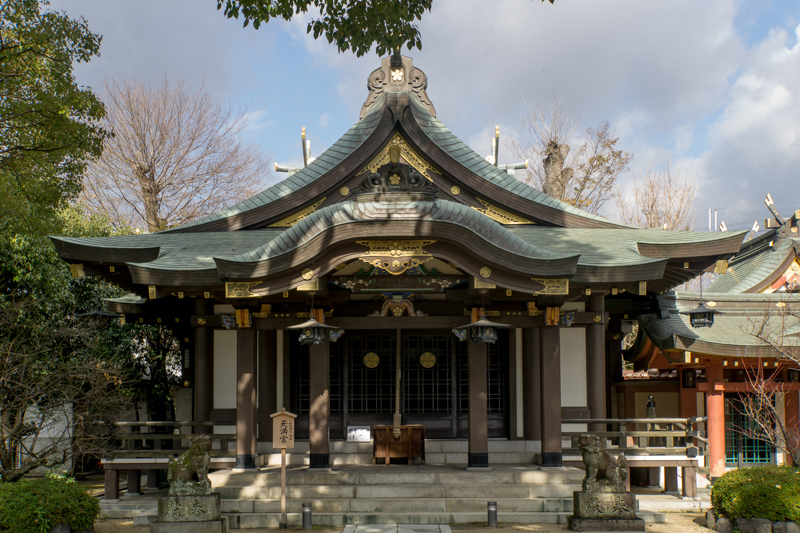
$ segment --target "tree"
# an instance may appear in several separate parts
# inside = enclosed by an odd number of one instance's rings
[[[587,127],[583,141],[574,151],[569,147],[577,124],[573,116],[567,109],[564,99],[556,97],[548,106],[541,105],[537,107],[527,106],[529,112],[523,117],[521,136],[510,143],[509,148],[517,158],[529,160],[529,170],[516,173],[523,180],[553,197],[595,214],[613,195],[613,191],[618,175],[627,169],[632,158],[630,154],[617,149],[619,139],[613,135],[609,122],[602,122],[597,128]]]
[[[315,40],[322,35],[342,53],[351,49],[359,58],[369,52],[374,45],[378,54],[382,56],[392,50],[400,50],[405,44],[409,50],[422,48],[421,37],[415,21],[419,21],[424,13],[431,10],[433,0],[217,0],[217,10],[224,8],[224,14],[229,18],[243,17],[245,26],[252,22],[254,28],[258,29],[261,23],[267,24],[271,19],[279,18],[289,20],[298,14],[308,12],[310,7],[318,11],[320,15],[308,22],[307,33],[313,33]],[[552,5],[556,0],[548,0]]]
[[[104,325],[90,318],[79,317],[83,312],[96,310],[102,296],[119,295],[119,290],[92,278],[72,279],[67,264],[58,257],[51,243],[42,237],[18,235],[0,238],[0,388],[0,476],[5,481],[16,481],[35,468],[60,466],[81,455],[98,452],[108,445],[108,436],[92,423],[96,419],[113,420],[129,403],[130,394],[125,385],[125,358],[116,356]],[[91,233],[102,233],[96,226]]]
[[[747,378],[751,390],[750,394],[742,397],[741,413],[752,422],[748,427],[740,429],[745,437],[764,441],[789,456],[794,465],[800,465],[800,420],[787,420],[783,413],[783,383],[780,378],[780,367],[769,373],[765,371],[764,366],[760,360],[754,365],[745,367],[748,373]],[[800,323],[800,312],[789,305],[779,306],[771,302],[769,307],[762,316],[749,322],[749,334],[774,350],[782,367],[800,368],[800,339],[797,334]]]
[[[150,231],[162,230],[220,210],[257,192],[268,170],[268,160],[262,159],[255,149],[243,146],[239,136],[248,124],[243,111],[218,105],[202,87],[193,92],[184,88],[180,81],[174,88],[166,77],[158,87],[149,87],[137,82],[106,81],[105,85],[108,113],[104,124],[115,134],[106,140],[102,156],[93,161],[87,170],[82,201],[92,210],[104,213],[117,226],[143,227]]]
[[[79,194],[87,157],[100,155],[106,134],[98,122],[104,114],[104,107],[91,91],[76,85],[72,71],[74,62],[85,62],[98,53],[101,37],[91,33],[85,19],[72,20],[63,13],[41,11],[49,3],[45,0],[7,0],[0,3],[0,129],[3,133],[0,143],[0,209],[0,229],[8,234],[19,232],[43,234],[52,230],[56,214]]]
[[[646,168],[644,179],[638,181],[634,170],[632,188],[626,191],[618,187],[614,197],[620,222],[637,227],[650,228],[661,228],[679,231],[693,231],[695,227],[695,211],[693,204],[696,192],[696,175],[682,172],[680,168],[673,170],[670,161],[660,166],[651,161]]]
[[[98,428],[95,420],[113,420],[129,405],[123,384],[119,362],[108,360],[102,344],[98,343],[97,327],[86,320],[70,319],[36,323],[20,317],[36,318],[31,300],[24,300],[0,307],[0,400],[0,480],[13,483],[38,467],[53,468],[67,463],[73,458],[107,449],[109,435]]]

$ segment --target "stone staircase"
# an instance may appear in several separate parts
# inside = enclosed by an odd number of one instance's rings
[[[536,441],[490,439],[487,444],[492,464],[529,464],[534,462],[535,456],[540,450],[540,443]],[[425,439],[426,464],[432,465],[449,464],[467,464],[468,441],[464,440],[440,439]],[[330,461],[333,466],[344,465],[371,465],[373,460],[373,446],[371,442],[359,442],[331,441],[330,446]],[[287,451],[287,465],[309,465],[309,441],[295,441],[295,448]],[[280,465],[281,455],[275,452],[270,443],[259,443],[257,466]]]
[[[405,465],[375,466],[349,465],[322,472],[293,467],[287,473],[287,515],[289,527],[301,525],[301,507],[304,502],[311,503],[314,525],[340,526],[350,524],[390,523],[443,524],[477,522],[486,522],[488,501],[496,501],[498,506],[498,520],[502,522],[531,523],[566,523],[566,516],[572,513],[572,492],[579,489],[584,474],[581,470],[569,468],[543,470],[531,465],[499,465],[486,472],[470,471],[445,465]],[[258,471],[219,471],[210,475],[213,486],[222,496],[222,512],[228,516],[231,528],[278,527],[280,517],[280,468],[269,467]]]

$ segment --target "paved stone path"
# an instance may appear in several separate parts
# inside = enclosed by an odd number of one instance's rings
[[[430,524],[365,524],[361,525],[346,525],[342,533],[452,533],[450,525]]]

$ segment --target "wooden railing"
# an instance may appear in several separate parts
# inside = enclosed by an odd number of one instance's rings
[[[180,421],[158,421],[132,422],[116,422],[112,424],[118,437],[122,444],[121,448],[115,455],[116,457],[159,458],[186,451],[194,435],[180,432],[183,427],[211,427],[221,424],[214,422]],[[229,442],[235,441],[236,434],[216,434],[212,433],[207,435],[212,439],[213,447],[210,453],[211,457],[235,457],[235,450],[229,450]],[[160,432],[152,431],[164,428],[167,432]],[[142,431],[145,427],[151,431]]]
[[[570,437],[571,446],[563,450],[564,455],[580,455],[577,439],[579,435],[586,433],[597,435],[601,442],[601,447],[615,453],[623,452],[628,456],[645,456],[649,455],[698,457],[697,443],[704,444],[703,448],[707,450],[708,441],[705,437],[705,432],[697,430],[697,423],[707,422],[707,417],[693,417],[691,418],[639,418],[617,419],[562,419],[562,423],[573,424],[605,425],[607,431],[592,431],[562,432],[563,437]]]

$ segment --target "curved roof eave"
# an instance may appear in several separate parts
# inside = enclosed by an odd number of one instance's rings
[[[493,220],[466,206],[443,200],[421,200],[415,203],[417,212],[407,218],[371,216],[373,211],[378,213],[386,209],[385,205],[355,202],[334,204],[314,213],[265,245],[240,255],[215,259],[221,277],[251,278],[271,275],[297,264],[301,256],[313,257],[313,243],[325,236],[324,247],[359,239],[369,239],[368,235],[390,238],[443,239],[470,249],[471,253],[482,252],[507,262],[526,274],[550,277],[575,275],[579,256],[574,254],[559,254],[540,249],[524,241]],[[303,248],[308,250],[301,254]]]
[[[492,191],[499,204],[513,207],[529,216],[566,227],[626,228],[626,226],[587,212],[556,199],[518,180],[496,166],[489,163],[471,149],[425,108],[419,101],[416,95],[412,93],[409,97],[409,111],[403,113],[401,124],[416,145],[432,143],[437,148],[427,155],[433,158],[432,163],[477,189],[483,188],[481,181],[490,184]]]

